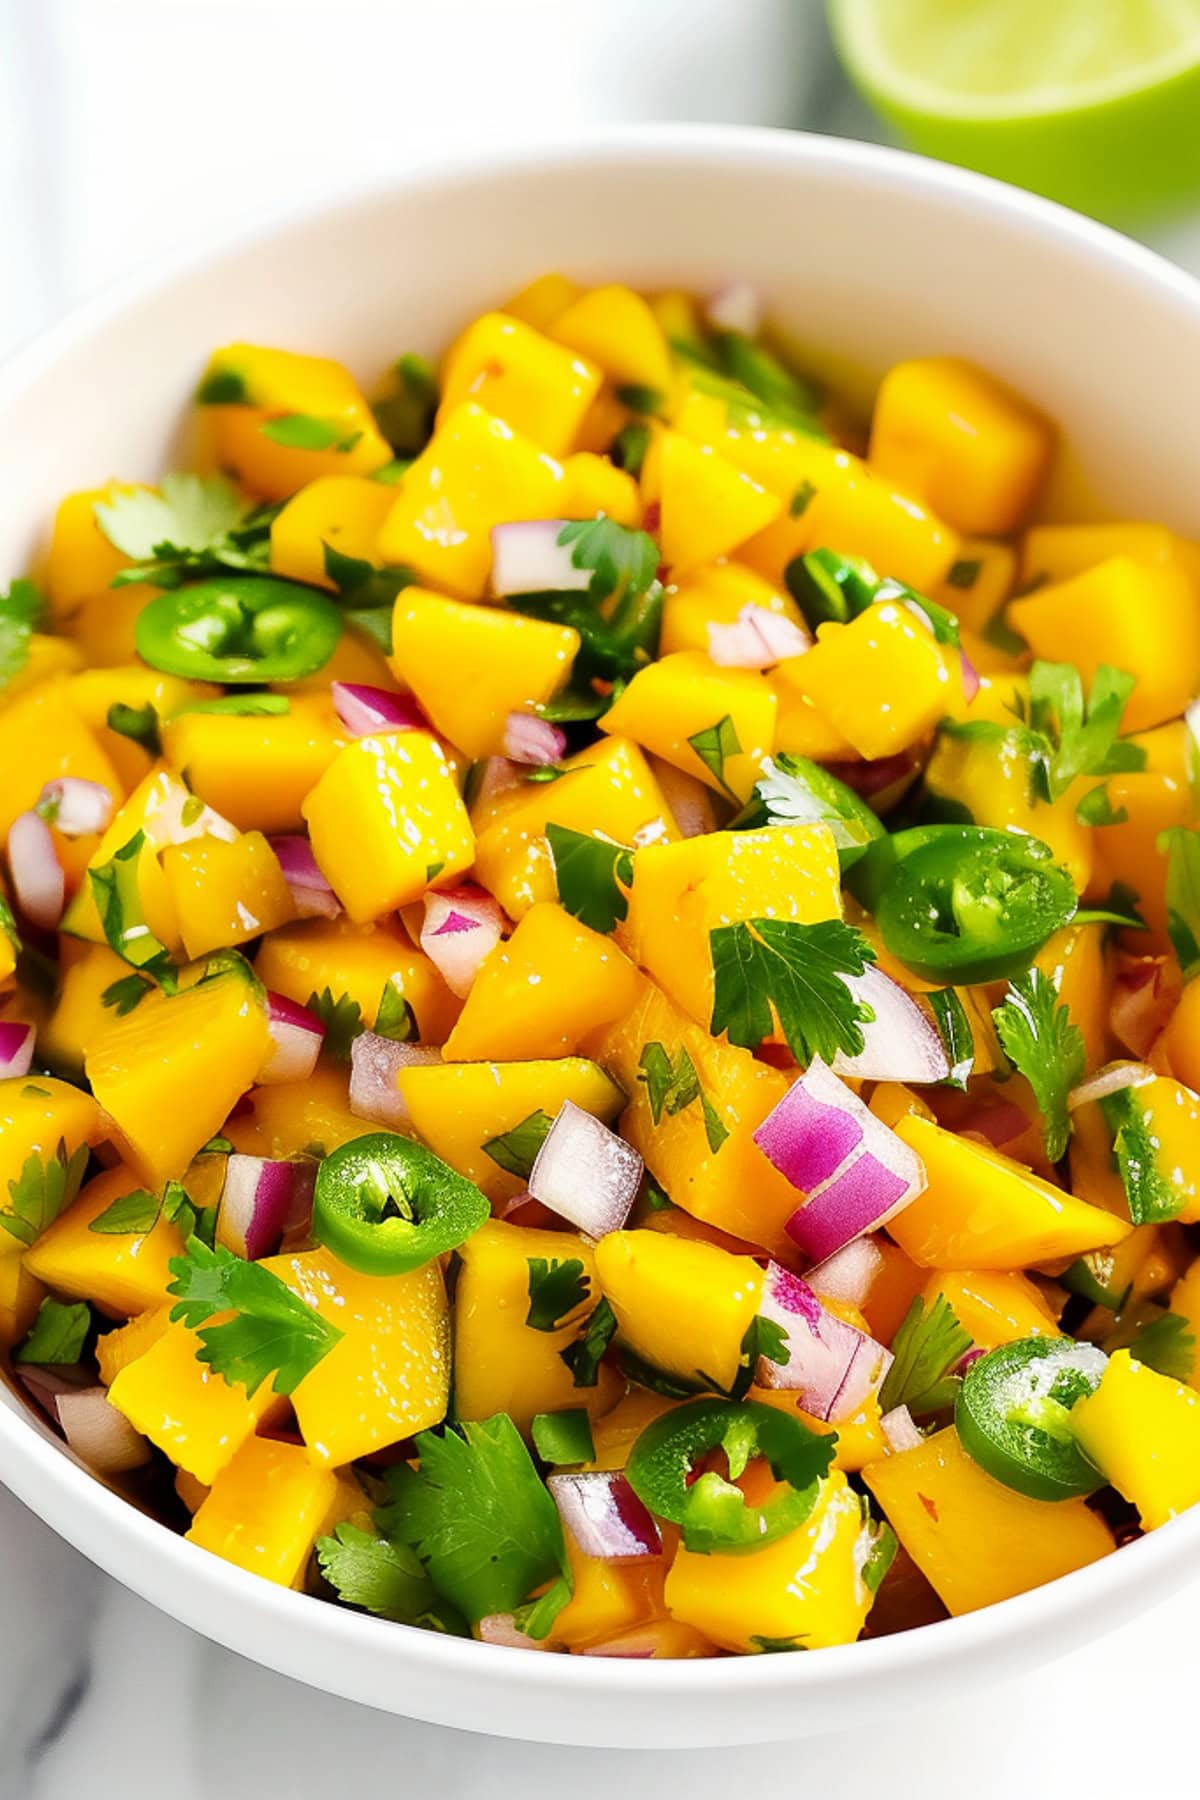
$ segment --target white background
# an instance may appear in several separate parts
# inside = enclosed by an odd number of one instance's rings
[[[5,230],[0,353],[103,282],[232,221],[386,176],[428,143],[497,142],[615,118],[730,119],[871,134],[875,127],[839,83],[814,0],[0,0],[0,214]],[[124,1800],[147,1791],[160,1800],[300,1800],[364,1790],[585,1800],[618,1791],[629,1800],[676,1792],[707,1800],[742,1792],[922,1796],[922,1800],[1038,1800],[1077,1788],[1092,1800],[1115,1800],[1153,1788],[1167,1797],[1196,1794],[1195,1697],[1197,1589],[1053,1668],[949,1707],[931,1692],[927,1711],[869,1732],[754,1750],[668,1754],[579,1751],[512,1745],[411,1724],[308,1692],[201,1642],[94,1571],[0,1490],[0,1614],[5,1674],[0,1683],[0,1800]],[[1158,245],[1200,273],[1200,214],[1157,232]]]

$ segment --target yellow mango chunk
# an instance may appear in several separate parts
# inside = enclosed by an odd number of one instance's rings
[[[496,945],[484,961],[443,1051],[448,1060],[526,1061],[574,1054],[586,1033],[622,1017],[635,1003],[638,985],[633,967],[609,937],[588,928],[557,905],[541,902],[524,915],[510,938]]]
[[[1167,953],[1170,947],[1166,894],[1167,858],[1159,849],[1158,838],[1168,828],[1194,824],[1197,810],[1186,768],[1176,770],[1148,767],[1141,771],[1122,772],[1106,779],[1110,802],[1120,821],[1095,832],[1095,857],[1096,885],[1108,891],[1113,882],[1124,882],[1138,892],[1138,907],[1151,929],[1150,934],[1138,933],[1138,949]],[[1134,741],[1149,752],[1151,740],[1178,730],[1187,737],[1187,727],[1179,722],[1139,736]]]
[[[738,1374],[742,1341],[759,1308],[763,1272],[752,1258],[731,1255],[715,1246],[648,1229],[608,1232],[595,1247],[595,1268],[600,1287],[617,1316],[619,1338],[637,1356],[663,1372],[691,1382],[702,1376],[723,1389],[731,1388]]]
[[[71,702],[70,678],[61,675],[18,693],[0,712],[0,768],[4,773],[0,788],[0,845],[4,842],[16,816],[34,807],[46,782],[65,776],[76,777],[103,785],[119,802],[125,791],[111,760]]]
[[[561,1354],[579,1335],[580,1327],[599,1299],[592,1245],[574,1233],[519,1228],[494,1219],[485,1223],[460,1246],[461,1267],[455,1292],[454,1353],[454,1408],[457,1419],[484,1419],[506,1411],[520,1430],[526,1433],[535,1414],[583,1407],[594,1416],[610,1408],[623,1385],[614,1371],[602,1365],[596,1385],[577,1388]],[[531,1258],[580,1261],[589,1294],[554,1330],[529,1326]]]
[[[618,468],[605,457],[591,452],[581,451],[563,459],[564,487],[562,508],[563,518],[588,519],[602,514],[625,526],[636,527],[642,522],[643,509],[639,485],[628,472]]]
[[[716,1040],[672,1003],[651,981],[644,981],[637,1004],[621,1021],[593,1035],[586,1046],[621,1085],[629,1099],[621,1118],[621,1134],[640,1152],[654,1177],[678,1207],[726,1232],[776,1253],[788,1247],[783,1225],[796,1209],[797,1193],[754,1146],[752,1133],[787,1091],[788,1078],[744,1049]],[[676,1069],[685,1050],[717,1123],[718,1149],[711,1147],[710,1124],[700,1099],[672,1114],[662,1110],[656,1124],[646,1082],[640,1078],[643,1051],[650,1043],[660,1043]]]
[[[1194,549],[1184,540],[1161,524],[1133,521],[1078,524],[1044,524],[1032,526],[1024,535],[1021,548],[1020,584],[1024,586],[1063,582],[1117,555],[1150,565],[1171,565],[1195,580]]]
[[[848,624],[822,626],[816,647],[788,666],[792,677],[825,720],[864,757],[872,761],[906,749],[927,732],[950,710],[954,691],[945,658],[930,632],[903,606],[890,601],[872,605]]]
[[[96,1232],[90,1227],[117,1199],[138,1189],[141,1184],[132,1171],[119,1167],[107,1171],[87,1183],[72,1206],[26,1251],[26,1265],[33,1275],[58,1292],[73,1299],[88,1299],[113,1315],[128,1317],[162,1306],[170,1279],[169,1260],[184,1253],[183,1241],[176,1227],[160,1215],[149,1232],[139,1234]]]
[[[883,1454],[886,1442],[881,1427],[881,1414],[877,1399],[872,1395],[857,1413],[833,1425],[806,1412],[798,1403],[796,1394],[787,1390],[751,1386],[748,1399],[794,1414],[811,1430],[821,1434],[837,1434],[831,1469],[852,1473],[859,1471]],[[861,1318],[853,1321],[866,1331],[866,1320]]]
[[[85,1069],[97,1100],[118,1124],[138,1174],[157,1192],[168,1178],[180,1178],[199,1148],[220,1130],[236,1101],[252,1084],[267,1057],[270,1042],[265,1012],[248,984],[235,972],[202,982],[171,998],[156,988],[123,1018],[115,1018],[86,1050]],[[187,1094],[187,1105],[179,1104],[180,1094]]]
[[[7,704],[20,692],[61,674],[72,675],[80,669],[85,656],[78,645],[65,638],[35,631],[29,635],[26,659],[22,667],[11,675],[0,695],[0,707]]]
[[[414,946],[399,923],[386,917],[364,927],[341,917],[300,921],[268,934],[255,959],[256,973],[268,988],[304,1005],[314,993],[320,995],[327,987],[335,999],[344,993],[357,1004],[368,1029],[375,1023],[385,989],[389,986],[414,1009],[421,1042],[442,1042],[459,1009],[432,961]]]
[[[274,1394],[268,1380],[250,1397],[243,1385],[228,1382],[197,1358],[202,1345],[198,1335],[179,1323],[168,1323],[146,1351],[120,1369],[108,1388],[109,1402],[172,1461],[202,1484],[210,1485],[264,1419],[280,1417],[287,1404]]]
[[[1079,1445],[1117,1490],[1136,1507],[1146,1530],[1155,1528],[1200,1501],[1200,1393],[1134,1360],[1128,1349],[1112,1354],[1097,1389],[1071,1408],[1071,1426]]]
[[[55,625],[65,626],[83,601],[107,593],[115,576],[130,565],[130,559],[111,543],[100,527],[95,510],[98,503],[107,505],[124,496],[150,491],[144,484],[111,482],[103,486],[68,494],[57,507],[42,580]]]
[[[326,572],[325,545],[345,557],[374,562],[377,535],[395,497],[394,490],[386,484],[355,475],[327,475],[314,480],[291,497],[270,525],[270,566],[272,573],[290,579],[331,588],[336,585]]]
[[[635,1442],[650,1423],[682,1403],[643,1388],[631,1386],[613,1408],[592,1424],[595,1457],[584,1466],[589,1470],[612,1470],[625,1469]]]
[[[0,1208],[9,1209],[11,1184],[19,1182],[27,1160],[32,1156],[44,1163],[56,1156],[60,1143],[68,1159],[82,1144],[98,1144],[110,1135],[108,1125],[94,1096],[57,1078],[39,1075],[0,1079]],[[19,1257],[25,1245],[6,1230],[0,1232],[0,1260]]]
[[[977,825],[1036,836],[1051,848],[1057,861],[1067,868],[1078,893],[1085,891],[1092,877],[1094,831],[1076,816],[1076,806],[1087,783],[1074,783],[1059,799],[1048,803],[1034,790],[1035,768],[1016,731],[1006,739],[983,741],[940,733],[925,774],[931,791],[965,808]]]
[[[888,1232],[914,1262],[933,1268],[1015,1269],[1115,1244],[1128,1235],[1128,1223],[1079,1200],[986,1145],[962,1137],[911,1114],[896,1121],[895,1132],[922,1159],[928,1188],[888,1223]]]
[[[614,383],[648,387],[665,394],[671,382],[671,360],[665,334],[646,300],[628,288],[615,284],[586,291],[555,317],[549,329],[550,336],[595,363]]]
[[[1018,1272],[986,1270],[946,1270],[930,1275],[921,1293],[927,1307],[933,1306],[939,1295],[943,1295],[976,1345],[985,1349],[1032,1336],[1057,1336],[1062,1335],[1042,1294],[1026,1276]]]
[[[601,387],[602,375],[598,368],[522,320],[500,313],[488,313],[474,320],[448,352],[442,368],[442,393],[439,419],[451,413],[461,402],[473,401],[557,458],[572,448],[583,419]]]
[[[709,447],[697,445],[679,433],[666,430],[659,435],[643,472],[644,491],[659,499],[661,509],[659,535],[664,562],[674,571],[685,573],[726,554],[770,524],[782,510],[782,501]],[[653,489],[644,485],[652,479]]]
[[[21,1256],[14,1254],[0,1254],[0,1352],[9,1352],[25,1338],[31,1328],[45,1293],[45,1288],[27,1269]]]
[[[172,1302],[132,1315],[128,1322],[100,1335],[97,1340],[96,1355],[101,1381],[110,1387],[122,1369],[145,1354],[167,1330]]]
[[[1155,1045],[1154,1055],[1155,1067],[1164,1067],[1194,1091],[1200,1091],[1200,988],[1193,980],[1184,987],[1175,1010]]]
[[[1040,659],[1075,663],[1089,687],[1100,664],[1108,664],[1132,674],[1137,681],[1123,713],[1123,730],[1134,733],[1179,716],[1200,684],[1200,615],[1195,592],[1185,575],[1172,565],[1148,565],[1119,554],[1083,573],[1010,603],[1006,616]]]
[[[490,529],[501,523],[561,516],[564,481],[562,467],[531,441],[475,404],[466,402],[441,419],[431,441],[404,476],[378,537],[378,551],[385,562],[410,567],[430,586],[464,599],[478,599],[484,595],[492,561]]]
[[[391,668],[414,694],[436,727],[471,759],[502,753],[508,715],[514,711],[533,713],[566,681],[581,641],[576,630],[505,610],[478,607],[409,586],[398,596],[393,615]]]
[[[668,588],[663,611],[660,654],[664,656],[684,650],[709,652],[709,624],[733,624],[744,606],[753,605],[802,626],[799,608],[793,599],[755,571],[735,561],[724,561],[693,571]]]
[[[505,314],[544,332],[581,293],[579,285],[561,274],[551,273],[536,278],[507,300],[500,310]]]
[[[931,357],[896,364],[885,376],[878,391],[873,415],[869,459],[873,469],[919,499],[961,532],[1004,534],[1016,529],[1032,506],[1049,469],[1054,441],[1051,426],[1030,406],[981,369],[954,357]]]
[[[215,949],[240,944],[288,922],[294,915],[293,900],[274,852],[261,832],[253,831],[230,841],[210,835],[164,849],[161,858],[162,871],[177,917],[184,950],[189,958],[198,958]]]
[[[592,1644],[607,1643],[627,1631],[662,1616],[664,1567],[660,1561],[621,1564],[590,1556],[580,1548],[569,1529],[564,1528],[564,1539],[573,1585],[572,1598],[557,1616],[551,1632],[551,1643],[576,1652]]]
[[[227,1561],[285,1587],[302,1587],[316,1539],[327,1530],[329,1518],[338,1500],[338,1478],[332,1471],[315,1466],[302,1446],[261,1438],[251,1438],[219,1473],[196,1512],[185,1538]]]
[[[1116,1547],[1107,1525],[1078,1498],[1051,1504],[1029,1498],[991,1479],[966,1453],[953,1426],[929,1436],[923,1445],[868,1465],[863,1473],[866,1484],[883,1509],[902,1545],[953,1615],[963,1614],[1027,1591],[1100,1559]]]
[[[1055,982],[1060,1000],[1084,1038],[1088,1068],[1094,1068],[1104,1060],[1108,1039],[1108,1011],[1111,988],[1111,978],[1105,955],[1105,928],[1098,924],[1066,927],[1053,935],[1036,955],[1034,965]]]
[[[776,750],[824,762],[859,761],[858,752],[844,735],[818,711],[804,689],[804,666],[807,656],[796,656],[782,662],[766,676],[777,699],[776,730]]]
[[[129,966],[104,944],[80,944],[78,954],[69,961],[63,960],[59,988],[52,1011],[38,1038],[39,1052],[49,1065],[73,1076],[82,1075],[85,1052],[92,1039],[111,1022],[112,1010],[103,1005],[101,996],[112,985],[129,974]]]
[[[445,1416],[449,1395],[450,1363],[449,1317],[441,1266],[436,1260],[404,1274],[385,1276],[364,1275],[348,1269],[324,1249],[267,1259],[265,1265],[344,1335],[292,1392],[291,1401],[311,1459],[319,1465],[336,1468],[440,1422]]]
[[[774,745],[776,699],[765,677],[755,671],[718,667],[698,652],[683,652],[665,657],[639,671],[598,723],[603,732],[628,737],[715,790],[745,801]]]
[[[561,766],[571,772],[569,779],[523,785],[504,797],[494,819],[480,830],[475,852],[475,875],[513,919],[518,919],[536,902],[557,899],[556,871],[544,830],[551,822],[584,834],[603,836],[623,845],[676,838],[678,832],[666,801],[639,746],[616,736],[565,759]]]
[[[607,1123],[623,1102],[620,1090],[599,1065],[579,1056],[554,1060],[498,1063],[486,1062],[409,1067],[399,1070],[396,1082],[408,1108],[415,1133],[442,1159],[477,1184],[492,1201],[505,1200],[520,1191],[524,1183],[487,1154],[484,1145],[505,1135],[539,1111],[552,1121],[567,1099]]]
[[[821,823],[749,831],[712,833],[665,845],[650,845],[636,852],[628,914],[619,934],[622,945],[680,1007],[708,1029],[713,1011],[713,975],[710,933],[715,928],[756,918],[780,918],[808,923],[841,917],[841,888],[837,850],[830,827]]]
[[[222,691],[214,684],[186,681],[135,662],[111,667],[90,667],[72,675],[69,686],[71,703],[94,732],[121,779],[124,792],[134,789],[151,771],[153,758],[142,745],[108,727],[107,718],[110,708],[117,703],[140,709],[151,704],[162,720],[191,701],[214,697]]]
[[[435,879],[446,883],[470,867],[474,857],[474,835],[442,746],[430,735],[419,730],[360,737],[340,752],[302,804],[315,858],[352,920],[363,924],[420,898]]]
[[[130,795],[101,836],[88,860],[88,869],[100,869],[140,832],[145,840],[134,858],[136,892],[146,926],[174,954],[182,948],[177,913],[166,882],[158,853],[165,845],[215,829],[232,838],[236,832],[226,821],[202,813],[186,827],[182,821],[193,799],[185,785],[169,770],[156,764]],[[64,913],[62,931],[99,943],[105,936],[92,885],[84,878]]]
[[[678,1550],[666,1579],[665,1600],[673,1617],[700,1630],[715,1643],[730,1651],[752,1652],[762,1647],[756,1640],[794,1640],[812,1649],[855,1641],[865,1623],[874,1597],[861,1576],[865,1530],[861,1502],[840,1471],[822,1479],[812,1511],[803,1525],[750,1556],[733,1557]]]
[[[306,1154],[326,1154],[374,1128],[349,1110],[348,1070],[324,1058],[310,1076],[299,1082],[256,1087],[245,1110],[240,1108],[236,1117],[227,1122],[225,1132],[239,1152],[273,1159],[284,1159]]]
[[[367,475],[392,459],[391,449],[378,430],[370,407],[349,372],[333,360],[267,347],[235,342],[213,352],[202,384],[199,420],[205,460],[231,474],[252,492],[268,500],[286,499],[306,484],[325,476]]]
[[[302,803],[349,739],[326,692],[293,697],[287,715],[251,716],[191,713],[167,721],[162,732],[164,755],[174,769],[186,773],[193,792],[240,829],[279,834],[302,829]]]

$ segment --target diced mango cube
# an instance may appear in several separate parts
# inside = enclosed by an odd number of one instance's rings
[[[420,1041],[436,1043],[443,1041],[458,1012],[458,1004],[431,960],[415,947],[398,921],[384,917],[369,925],[358,925],[343,917],[297,921],[272,932],[265,938],[255,960],[255,971],[268,988],[302,1004],[328,989],[335,1000],[344,994],[357,1004],[368,1029],[376,1022],[385,989],[389,987],[414,1010]]]
[[[128,1317],[162,1306],[171,1277],[169,1259],[183,1254],[183,1241],[176,1227],[160,1215],[149,1232],[137,1233],[94,1231],[92,1225],[117,1199],[140,1188],[136,1174],[120,1167],[99,1174],[85,1186],[72,1206],[49,1227],[26,1253],[26,1267],[39,1279],[61,1294],[93,1302],[112,1315]]]
[[[684,573],[732,552],[737,546],[764,529],[782,512],[782,501],[711,448],[696,444],[677,432],[661,431],[643,468],[643,491],[660,502],[660,539],[664,562],[674,571]]]
[[[164,755],[175,770],[186,773],[193,792],[240,829],[277,833],[294,832],[302,828],[302,802],[350,738],[337,717],[327,690],[291,698],[287,714],[266,716],[190,713],[168,720],[162,729]]]
[[[163,873],[177,916],[184,949],[189,958],[199,958],[216,949],[240,944],[284,924],[294,917],[294,902],[274,852],[261,832],[253,831],[230,841],[210,835],[164,849],[161,859]]]
[[[731,1255],[715,1246],[655,1231],[637,1229],[609,1232],[595,1247],[595,1267],[599,1285],[617,1316],[619,1337],[637,1356],[663,1373],[729,1390],[737,1379],[743,1338],[759,1309],[763,1273],[753,1258]]]
[[[1071,1408],[1071,1426],[1080,1447],[1126,1499],[1136,1506],[1145,1529],[1153,1529],[1200,1501],[1200,1393],[1136,1361],[1128,1349],[1112,1354],[1097,1389]]]
[[[866,759],[884,758],[907,748],[932,729],[950,709],[954,691],[945,658],[931,633],[903,606],[892,601],[871,605],[848,624],[822,626],[816,647],[799,659],[793,678],[819,713]]]
[[[316,1540],[324,1532],[338,1497],[338,1478],[332,1471],[314,1465],[302,1446],[256,1437],[249,1439],[221,1471],[195,1513],[186,1539],[228,1561],[285,1587],[301,1587]]]
[[[503,313],[486,313],[475,320],[448,351],[442,370],[441,418],[463,402],[473,401],[557,458],[572,448],[583,419],[601,386],[601,370],[523,321]]]
[[[628,288],[615,284],[585,291],[553,319],[549,336],[593,361],[614,383],[648,387],[665,395],[671,382],[671,361],[665,334],[646,300]]]
[[[108,1389],[109,1402],[174,1463],[208,1486],[254,1433],[260,1421],[280,1415],[286,1406],[273,1392],[268,1379],[251,1398],[243,1385],[229,1382],[197,1358],[202,1345],[196,1333],[179,1323],[169,1323],[146,1351],[120,1369]]]
[[[287,501],[270,525],[270,571],[285,578],[331,588],[336,585],[326,572],[325,546],[345,557],[374,563],[376,542],[380,528],[395,498],[394,491],[386,484],[355,475],[326,475],[304,486]]]
[[[664,657],[639,671],[598,723],[604,732],[629,738],[716,790],[744,802],[761,772],[761,763],[774,747],[776,697],[765,677],[756,671],[718,667],[700,652],[682,652]]]

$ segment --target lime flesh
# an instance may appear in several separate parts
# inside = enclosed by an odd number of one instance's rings
[[[867,99],[918,150],[1021,185],[1113,222],[1128,223],[1162,212],[1200,193],[1200,0],[828,0],[832,30],[847,70]]]

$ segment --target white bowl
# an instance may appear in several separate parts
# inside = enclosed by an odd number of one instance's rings
[[[962,172],[885,150],[795,135],[705,127],[630,130],[502,160],[411,171],[386,192],[289,220],[100,299],[0,371],[0,440],[9,448],[0,532],[0,573],[20,573],[63,492],[114,476],[151,478],[162,466],[209,346],[239,337],[331,353],[369,377],[403,349],[437,350],[462,321],[542,270],[707,289],[736,274],[762,287],[773,315],[865,382],[896,358],[942,350],[966,355],[1004,376],[1059,420],[1071,444],[1073,502],[1200,531],[1194,460],[1196,391],[1200,365],[1200,287],[1148,252],[1059,208]],[[667,1663],[565,1657],[477,1645],[372,1620],[264,1582],[194,1548],[96,1482],[0,1390],[0,1479],[71,1543],[139,1594],[220,1643],[310,1684],[380,1708],[459,1727],[555,1742],[612,1746],[734,1744],[845,1727],[1049,1660],[1164,1597],[1196,1572],[1200,1508],[1082,1572],[988,1610],[890,1638],[804,1655]]]

